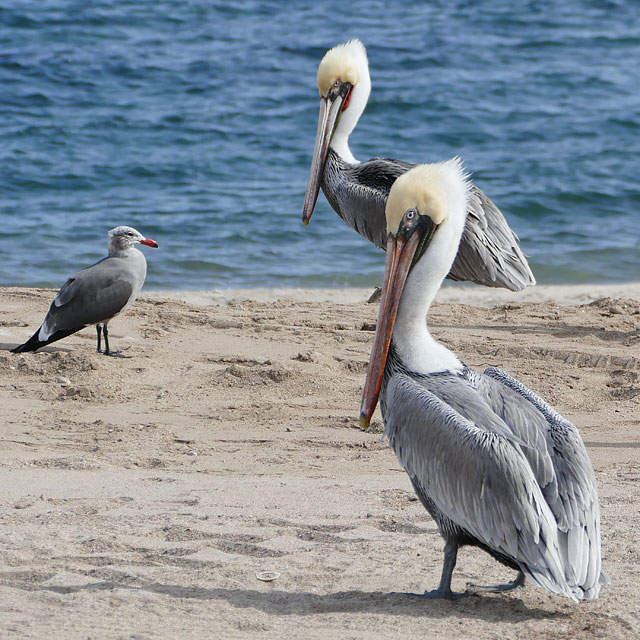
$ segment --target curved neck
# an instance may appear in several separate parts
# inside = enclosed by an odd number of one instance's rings
[[[422,374],[428,374],[448,370],[459,371],[463,365],[456,355],[432,337],[427,326],[426,316],[433,300],[444,279],[450,270],[456,255],[464,227],[466,213],[465,208],[462,214],[449,216],[438,228],[425,253],[414,266],[408,276],[400,303],[393,335],[393,344],[404,365],[411,371]]]
[[[344,160],[353,164],[359,163],[350,150],[348,141],[350,135],[360,118],[367,104],[371,88],[370,78],[368,74],[362,74],[359,81],[352,89],[350,102],[348,107],[341,114],[329,146]]]
[[[144,258],[144,254],[134,246],[129,245],[123,247],[115,244],[108,247],[108,257],[123,257],[133,252],[142,255]]]

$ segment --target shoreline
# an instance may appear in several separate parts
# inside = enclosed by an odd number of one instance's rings
[[[463,304],[475,307],[487,308],[505,304],[554,302],[562,306],[587,304],[601,298],[620,298],[640,300],[640,281],[615,284],[582,284],[536,285],[517,292],[499,288],[491,288],[469,283],[447,283],[438,292],[434,302],[449,304]],[[174,300],[197,306],[223,306],[250,301],[260,303],[280,301],[307,303],[325,302],[336,304],[352,304],[368,301],[375,288],[364,287],[309,288],[299,287],[268,287],[264,288],[213,289],[201,290],[167,290],[143,289],[139,298]],[[0,292],[41,291],[59,291],[55,288],[20,286],[0,286]]]
[[[440,289],[434,301],[441,303],[462,304],[479,307],[490,307],[501,304],[514,303],[546,302],[551,301],[564,306],[589,303],[602,298],[629,298],[640,300],[640,282],[633,283],[594,285],[538,285],[516,292],[503,289],[482,287],[478,285],[458,284],[447,285]],[[367,301],[373,292],[373,288],[249,288],[243,289],[183,290],[159,290],[143,291],[143,296],[176,300],[199,306],[224,305],[249,301],[266,303],[278,300],[296,302],[328,302],[338,304],[349,304]]]

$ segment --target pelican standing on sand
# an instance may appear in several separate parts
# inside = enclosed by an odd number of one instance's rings
[[[376,334],[363,394],[360,422],[366,429],[379,397],[386,435],[399,460],[408,473],[416,493],[437,524],[445,543],[443,571],[439,588],[423,595],[429,598],[451,598],[461,595],[451,592],[451,580],[459,545],[476,545],[519,573],[512,583],[476,589],[502,592],[523,584],[526,576],[553,592],[578,600],[596,598],[608,578],[601,568],[600,512],[594,472],[578,430],[531,390],[501,370],[491,367],[480,373],[468,368],[456,355],[429,335],[426,320],[428,309],[456,255],[467,215],[470,187],[458,158],[443,163],[417,166],[394,182],[386,207],[387,239],[386,269]]]
[[[349,138],[367,104],[371,87],[366,49],[359,40],[352,40],[327,51],[319,66],[317,78],[321,99],[318,126],[309,179],[303,209],[303,222],[308,225],[316,203],[320,187],[333,208],[348,225],[380,248],[386,249],[385,204],[391,187],[396,179],[415,165],[398,160],[377,158],[364,162],[357,161],[349,147]],[[466,280],[492,287],[503,287],[516,291],[535,284],[535,279],[519,247],[518,239],[495,204],[476,186],[470,185],[467,198],[468,216],[457,256],[447,277],[454,280]]]
[[[101,332],[104,336],[105,355],[118,355],[121,353],[110,351],[107,326],[109,321],[129,308],[138,296],[146,277],[146,258],[135,246],[140,243],[157,249],[158,245],[154,240],[145,237],[130,226],[119,226],[108,231],[108,256],[91,266],[81,270],[69,278],[55,297],[41,326],[27,342],[13,349],[14,353],[35,351],[40,348],[70,335],[94,323],[97,330],[97,351],[101,352]]]

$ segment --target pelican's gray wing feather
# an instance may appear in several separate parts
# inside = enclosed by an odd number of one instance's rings
[[[351,228],[381,249],[385,250],[388,236],[386,225],[385,206],[390,190],[396,179],[415,165],[390,159],[375,158],[363,163],[351,164],[344,163],[334,152],[330,150],[324,174],[322,189],[332,207],[345,222]]]
[[[502,213],[490,199],[476,186],[470,184],[467,220],[456,259],[447,277],[454,280],[469,281],[492,287],[502,287],[517,291],[535,283],[535,279],[519,246],[518,238],[510,228]],[[345,162],[331,149],[328,155],[323,178],[322,189],[331,206],[350,227],[380,248],[386,249],[387,235],[385,209],[390,189],[397,178],[415,166],[415,164],[387,158],[374,158],[366,162],[351,164]]]
[[[68,279],[54,299],[46,316],[40,331],[40,339],[45,340],[56,332],[77,329],[93,324],[106,321],[118,314],[130,303],[136,289],[137,278],[128,261],[117,257],[108,257],[89,267],[79,271]]]
[[[452,280],[468,280],[494,287],[503,287],[516,291],[535,284],[535,279],[526,259],[519,246],[519,239],[509,226],[501,211],[485,193],[472,183],[468,193],[468,211],[465,228],[456,259],[448,276]]]
[[[385,433],[400,462],[414,481],[418,483],[440,511],[448,518],[483,543],[517,562],[525,573],[538,583],[554,592],[578,598],[566,581],[559,549],[556,521],[520,448],[496,431],[509,432],[508,426],[494,416],[491,420],[492,430],[486,429],[467,418],[431,391],[408,375],[396,374],[388,381],[384,409]],[[458,385],[464,404],[476,403],[478,414],[491,414],[481,397],[471,389],[467,382],[458,377],[459,382],[447,381],[451,388]]]
[[[516,379],[499,369],[492,367],[486,369],[482,387],[488,400],[496,411],[506,420],[517,435],[528,442],[538,444],[531,447],[541,451],[540,434],[544,436],[547,445],[546,454],[553,463],[555,478],[550,484],[541,483],[545,497],[557,521],[561,532],[560,543],[567,569],[566,576],[569,584],[578,586],[584,590],[586,600],[597,597],[601,584],[607,584],[609,580],[601,565],[600,530],[600,510],[595,475],[583,441],[576,427],[564,418],[539,396]],[[532,410],[544,419],[544,424],[538,420],[531,420]]]

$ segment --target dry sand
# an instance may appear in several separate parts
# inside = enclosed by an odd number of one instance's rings
[[[637,287],[620,290],[627,298],[587,301],[603,292],[587,288],[581,307],[569,293],[551,292],[570,304],[528,300],[538,289],[505,303],[501,292],[485,291],[473,300],[494,308],[441,302],[431,311],[431,331],[474,367],[501,366],[538,391],[580,428],[597,473],[601,494],[604,565],[613,580],[597,601],[578,604],[530,585],[511,594],[476,596],[453,602],[421,600],[404,594],[434,588],[439,580],[443,544],[431,519],[415,498],[407,477],[380,436],[379,413],[370,433],[359,431],[356,420],[377,310],[363,292],[348,292],[339,300],[325,301],[320,293],[297,292],[288,299],[224,292],[211,296],[147,294],[111,326],[112,347],[125,349],[130,359],[107,358],[95,352],[95,331],[89,328],[35,354],[13,355],[6,350],[27,338],[41,321],[55,292],[41,289],[0,289],[0,484],[0,638],[9,638],[619,638],[640,638],[640,305]],[[453,588],[464,589],[466,582],[510,580],[514,575],[478,549],[461,551]],[[455,288],[445,296],[466,296]],[[226,304],[195,304],[216,299]]]

